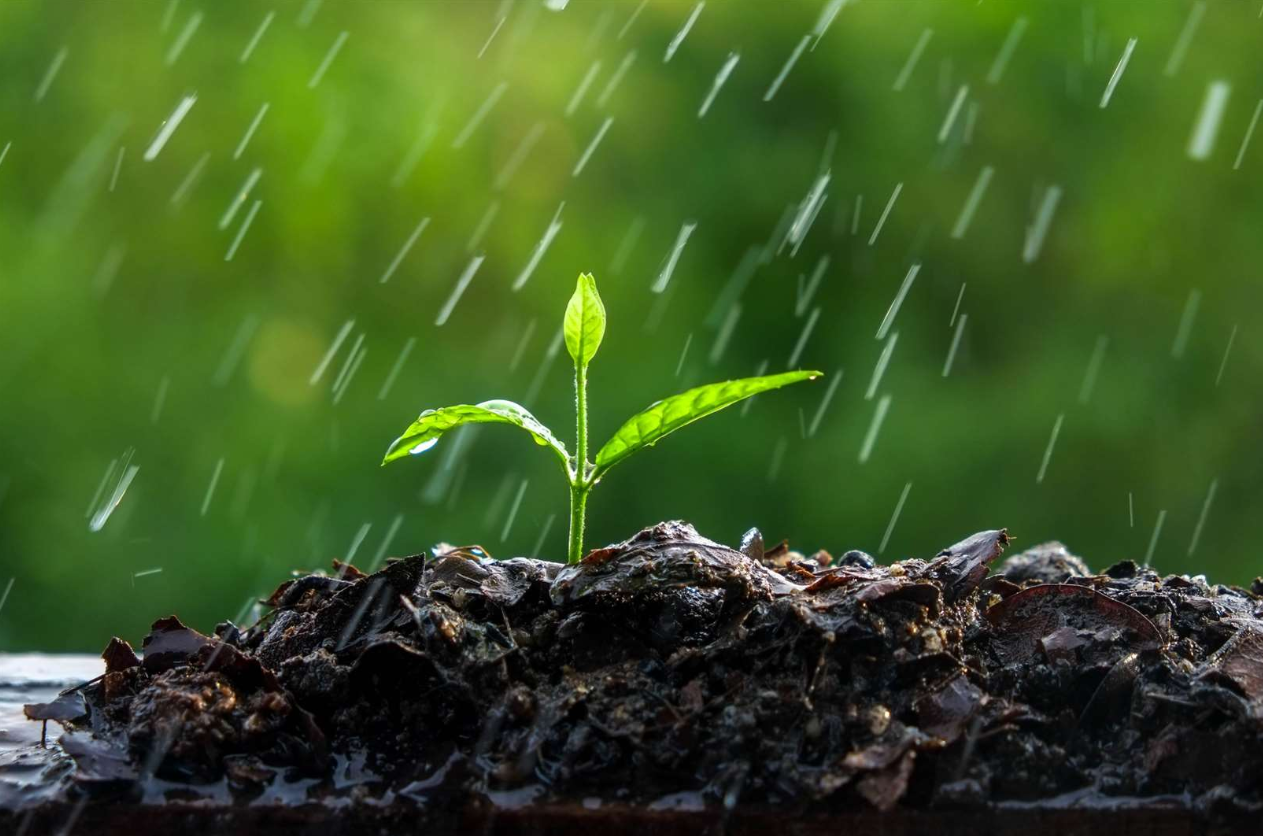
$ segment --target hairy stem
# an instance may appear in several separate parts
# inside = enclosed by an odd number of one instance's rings
[[[583,558],[583,540],[585,524],[585,515],[588,487],[583,485],[572,484],[570,490],[570,531],[568,557],[568,563],[577,563]]]
[[[577,563],[583,556],[583,540],[585,523],[586,500],[590,485],[587,480],[589,467],[587,456],[587,368],[582,362],[576,362],[575,377],[576,405],[576,446],[575,459],[571,474],[570,497],[570,527],[568,551],[568,562]]]

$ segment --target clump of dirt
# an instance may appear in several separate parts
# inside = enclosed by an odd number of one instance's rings
[[[66,724],[60,745],[75,760],[69,795],[308,801],[339,797],[365,803],[421,805],[625,802],[653,807],[768,805],[803,810],[971,808],[1023,803],[1073,804],[1145,799],[1210,812],[1263,810],[1263,601],[1253,592],[1119,562],[1098,575],[1059,544],[1044,544],[991,567],[1010,539],[1004,530],[981,532],[933,556],[880,566],[862,552],[805,557],[749,532],[738,551],[708,540],[684,523],[657,524],[570,567],[526,558],[495,561],[476,548],[451,548],[394,561],[372,576],[339,564],[333,575],[287,580],[270,599],[270,616],[247,630],[225,622],[209,637],[164,617],[145,640],[143,662],[121,639],[110,642],[106,675],[53,704],[29,707],[28,715]]]

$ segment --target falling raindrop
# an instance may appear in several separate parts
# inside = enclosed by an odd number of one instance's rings
[[[763,101],[770,101],[774,97],[806,47],[810,40],[810,35],[805,35],[796,46],[787,61],[764,94]]]
[[[38,85],[34,94],[34,101],[38,103],[44,98],[68,56],[68,47],[62,46],[55,55],[52,62]]]
[[[390,182],[392,187],[396,189],[401,188],[413,172],[431,145],[438,131],[437,123],[433,118],[433,113],[437,107],[431,109],[432,113],[428,114],[417,138],[409,149],[393,174]]]
[[[611,271],[616,276],[621,274],[646,224],[644,216],[637,215],[633,220],[614,255],[611,265]]]
[[[1263,112],[1263,99],[1261,99],[1256,106],[1240,147],[1234,163],[1233,169],[1237,171],[1240,167],[1261,112]],[[3,155],[0,155],[1,162]]]
[[[125,147],[120,147],[112,174],[110,180],[108,190],[111,194],[115,191],[125,152]]]
[[[217,462],[206,491],[200,511],[200,516],[205,517],[209,509],[213,496],[224,466],[225,460],[222,456]]]
[[[243,64],[247,62],[273,20],[275,16],[275,11],[269,11],[265,16],[263,20],[250,39],[239,58],[239,63]]]
[[[229,226],[237,212],[247,199],[251,191],[261,177],[263,171],[261,167],[255,167],[247,176],[242,186],[237,192],[225,212],[221,217],[218,224],[219,230],[224,230]]]
[[[870,247],[874,244],[903,187],[903,183],[899,182],[893,191],[869,239],[868,244]],[[858,203],[857,205],[857,218],[858,216]]]
[[[522,139],[498,174],[493,185],[497,191],[504,189],[545,131],[545,126],[543,122],[536,122]]]
[[[725,352],[734,333],[742,312],[742,308],[740,304],[734,302],[729,308],[720,327],[708,358],[711,365],[717,365]]]
[[[1185,24],[1180,33],[1164,68],[1164,75],[1168,77],[1174,77],[1182,65],[1185,55],[1206,10],[1206,1],[1198,0],[1192,6]]]
[[[1143,563],[1147,566],[1151,564],[1166,516],[1167,512],[1165,509],[1159,511],[1157,519]]]
[[[307,87],[313,90],[320,82],[350,35],[345,29],[338,35],[333,44],[315,71],[309,81]]]
[[[507,517],[501,532],[500,539],[502,542],[507,540],[511,531],[525,493],[529,484],[529,479],[523,478],[512,503]]]
[[[428,216],[422,219],[406,240],[403,245],[379,280],[379,284],[384,284],[391,278],[415,243],[431,222]]]
[[[482,254],[474,257],[461,275],[451,295],[441,309],[435,321],[436,326],[444,325],[485,258]]]
[[[1209,83],[1187,147],[1187,154],[1192,160],[1202,161],[1210,158],[1231,90],[1231,84],[1222,80],[1216,80]]]
[[[549,515],[541,529],[540,533],[530,554],[532,556],[538,558],[542,556],[543,547],[554,523],[557,515],[555,513]]]
[[[962,314],[959,319],[959,323],[954,333],[942,372],[942,377],[947,378],[951,371],[955,357],[959,347],[964,330],[966,326],[968,317],[967,314]]]
[[[416,341],[416,337],[409,337],[406,341],[402,349],[379,391],[377,398],[379,401],[385,400],[415,345]]]
[[[949,328],[954,325],[963,299],[967,283],[962,282],[962,284],[957,297],[949,323]]]
[[[944,143],[950,134],[952,127],[965,101],[968,94],[968,85],[961,85],[951,105],[937,136],[937,142],[940,144]]]
[[[340,329],[331,345],[312,374],[309,380],[309,385],[315,385],[323,375],[343,342],[354,327],[355,319],[348,319]]]
[[[685,362],[694,335],[691,331],[687,336],[678,362],[674,373],[674,377],[678,378]]]
[[[172,66],[176,62],[191,39],[198,29],[204,17],[201,10],[194,12],[171,46],[166,55],[164,63],[168,66]]]
[[[898,332],[896,331],[890,334],[876,364],[867,390],[865,394],[865,400],[872,400],[879,386],[897,343],[898,339]]]
[[[898,92],[904,89],[921,56],[933,35],[933,30],[927,27],[919,37],[909,56],[892,86],[893,91]]]
[[[1062,193],[1060,186],[1053,185],[1047,188],[1033,223],[1028,229],[1023,250],[1023,260],[1027,263],[1033,263],[1038,257]]]
[[[152,161],[157,157],[197,100],[196,94],[191,94],[183,97],[177,105],[170,117],[162,125],[143,156],[144,161]]]
[[[666,290],[682,252],[697,225],[695,221],[685,221],[681,227],[674,245],[667,258],[664,266],[651,289],[652,293],[659,294]]]
[[[565,205],[564,200],[559,205],[543,236],[534,249],[527,263],[510,288],[515,292],[521,289],[529,280],[551,244],[553,240],[562,227],[560,216]]]
[[[209,152],[205,152],[198,159],[172,195],[169,202],[173,207],[177,207],[182,203],[192,188],[200,178],[210,158]]]
[[[981,201],[988,187],[995,170],[990,166],[984,166],[968,196],[960,214],[955,223],[951,234],[952,238],[958,240],[964,237],[968,229],[978,205]]]
[[[1101,334],[1097,339],[1094,349],[1085,372],[1078,397],[1078,402],[1082,405],[1086,405],[1089,401],[1094,390],[1104,356],[1109,344],[1109,337]]]
[[[829,0],[822,9],[819,17],[810,34],[815,40],[811,47],[813,51],[828,29],[839,12],[846,4],[848,0]]]
[[[996,85],[1001,79],[1007,65],[1017,47],[1028,24],[1027,17],[1018,17],[1011,28],[986,77],[987,84]]]
[[[606,106],[625,75],[629,71],[637,56],[636,50],[631,50],[624,58],[597,99],[597,105],[602,108]]]
[[[909,494],[913,483],[909,481],[905,485],[901,493],[884,534],[878,549],[878,554],[883,554]]]
[[[829,263],[828,255],[821,257],[813,271],[811,276],[801,288],[796,299],[794,313],[796,317],[801,317],[807,310],[813,297],[819,288]]]
[[[217,387],[223,387],[228,383],[244,355],[249,343],[260,324],[260,320],[257,314],[251,313],[246,316],[239,327],[224,354],[212,378],[212,384]]]
[[[1100,109],[1106,108],[1121,77],[1126,68],[1128,62],[1137,43],[1137,37],[1129,39],[1122,55],[1106,86],[1099,104]]]
[[[501,16],[484,44],[477,54],[477,59],[481,59],[495,37],[507,19],[505,16]]]
[[[1061,429],[1064,417],[1064,413],[1060,413],[1057,417],[1054,423],[1050,437],[1037,476],[1036,483],[1041,484],[1044,479],[1054,448],[1056,442]]]
[[[1199,517],[1194,530],[1188,551],[1188,556],[1191,557],[1194,553],[1199,543],[1209,511],[1217,490],[1218,478],[1214,478],[1211,482]]]
[[[404,520],[404,514],[398,513],[393,519],[374,556],[367,568],[368,572],[374,572],[382,563],[386,556],[392,542]]]
[[[699,119],[705,116],[723,86],[740,60],[740,53],[730,52],[717,74],[708,93],[700,106],[697,114]]]
[[[858,458],[859,464],[864,464],[869,460],[893,397],[885,393],[878,401],[870,424],[862,443]]]
[[[1215,387],[1217,388],[1222,380],[1227,361],[1234,342],[1238,327],[1238,325],[1234,324],[1227,343],[1225,350],[1215,381]]]
[[[163,408],[165,404],[170,384],[170,375],[164,375],[159,384],[151,410],[150,417],[151,424],[156,425],[160,418]]]
[[[815,436],[831,401],[844,375],[843,369],[839,368],[831,375],[823,397],[811,421],[807,431],[807,438]]]
[[[265,116],[270,106],[269,102],[264,102],[259,111],[248,127],[245,133],[234,151],[233,158],[235,160],[239,159]]]
[[[903,302],[905,297],[918,274],[921,267],[920,261],[911,265],[896,295],[888,309],[876,333],[876,339],[881,340],[885,339],[886,335],[894,321]]]
[[[606,117],[601,126],[579,159],[572,171],[572,177],[578,177],[584,168],[597,147],[614,121],[612,117]]]
[[[624,24],[616,36],[616,40],[621,40],[642,12],[648,3],[648,0],[642,0],[640,2]]]
[[[1201,292],[1197,289],[1191,289],[1186,301],[1172,346],[1171,355],[1175,360],[1183,357],[1200,304],[1201,298]]]
[[[821,307],[817,306],[811,311],[787,363],[787,368],[793,369],[797,367],[802,354],[819,318],[821,311]]]
[[[774,446],[766,478],[769,483],[774,483],[778,479],[788,445],[788,440],[785,436],[781,436]]]
[[[255,200],[246,216],[233,241],[225,255],[224,261],[231,261],[262,204],[262,200]]]
[[[572,96],[567,105],[564,112],[567,117],[571,116],[576,111],[594,80],[599,71],[602,63],[597,59],[591,66],[582,79],[578,87]]]

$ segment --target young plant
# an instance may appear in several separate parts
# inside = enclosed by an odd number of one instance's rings
[[[819,371],[798,371],[715,383],[695,388],[656,402],[628,420],[596,454],[594,462],[588,460],[587,370],[605,334],[606,314],[592,274],[581,274],[564,314],[564,339],[575,368],[576,416],[576,450],[573,456],[553,433],[522,406],[506,400],[492,400],[473,405],[458,405],[426,410],[390,445],[382,464],[422,453],[432,448],[443,434],[461,425],[473,423],[508,423],[529,432],[539,445],[549,448],[556,456],[570,487],[570,525],[568,559],[572,564],[582,559],[586,504],[589,492],[614,465],[692,422],[758,393],[821,376]]]

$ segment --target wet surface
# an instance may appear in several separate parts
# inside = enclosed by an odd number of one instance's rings
[[[1263,603],[1255,593],[1120,563],[1097,575],[1060,544],[1045,544],[1001,562],[1007,532],[979,532],[929,558],[881,566],[862,553],[802,555],[748,532],[739,551],[709,540],[682,523],[664,523],[567,567],[521,558],[495,562],[474,546],[393,561],[374,576],[335,566],[337,577],[287,582],[272,596],[269,616],[248,630],[225,623],[206,636],[169,617],[157,620],[139,655],[119,639],[108,644],[104,663],[7,657],[0,672],[0,810],[31,817],[79,809],[94,822],[135,805],[245,811],[291,808],[365,820],[370,833],[403,813],[434,827],[527,811],[641,811],[678,816],[776,809],[799,816],[879,813],[1174,810],[1201,822],[1222,822],[1263,812]],[[40,724],[22,719],[51,717],[49,748],[39,747]]]

